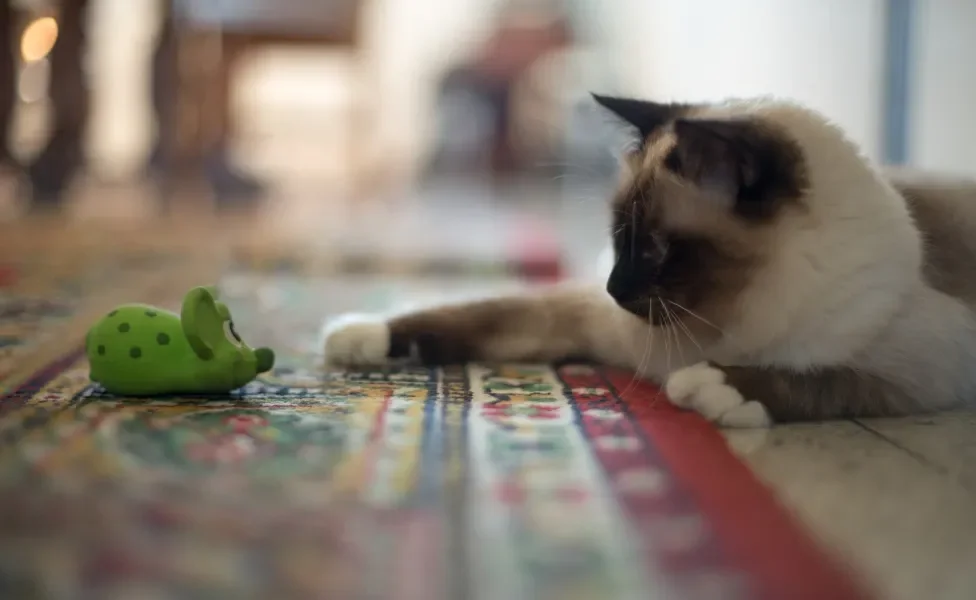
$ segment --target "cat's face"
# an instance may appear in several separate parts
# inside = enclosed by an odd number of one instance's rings
[[[673,324],[702,341],[706,331],[713,336],[713,355],[772,364],[821,364],[851,357],[899,309],[902,298],[920,285],[923,241],[903,198],[838,127],[817,112],[792,103],[770,99],[737,100],[715,105],[675,105],[596,97],[599,102],[637,130],[638,147],[629,155],[621,186],[612,203],[615,264],[607,284],[608,293],[628,312],[659,325]]]
[[[597,101],[638,130],[638,144],[628,155],[622,184],[612,203],[612,238],[616,262],[607,282],[607,291],[622,308],[657,325],[687,319],[691,312],[710,321],[721,321],[771,251],[775,231],[782,228],[786,215],[804,210],[804,195],[808,185],[806,165],[800,146],[781,128],[754,115],[713,115],[707,109],[686,105],[665,105],[597,96]]]

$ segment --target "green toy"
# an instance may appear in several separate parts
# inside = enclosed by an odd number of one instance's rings
[[[186,393],[224,393],[243,386],[274,366],[274,352],[268,348],[251,348],[244,343],[236,332],[227,306],[216,300],[213,288],[199,287],[191,290],[184,298],[180,315],[144,304],[129,304],[118,307],[99,320],[89,331],[86,338],[86,351],[90,366],[90,378],[112,394],[130,396],[147,396]]]

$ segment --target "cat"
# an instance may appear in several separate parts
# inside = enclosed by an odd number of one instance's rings
[[[666,103],[596,95],[594,99],[634,132],[634,145],[625,153],[620,184],[611,202],[614,265],[605,282],[572,282],[523,293],[385,316],[347,315],[325,325],[324,358],[333,365],[366,366],[412,357],[430,365],[473,361],[543,361],[590,360],[632,369],[640,376],[662,385],[672,402],[724,427],[762,427],[785,422],[910,415],[972,405],[976,385],[976,183],[924,179],[907,172],[887,172],[871,164],[842,130],[819,113],[792,102],[769,98],[731,100],[716,104]]]

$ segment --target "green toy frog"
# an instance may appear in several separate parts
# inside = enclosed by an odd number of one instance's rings
[[[249,348],[236,332],[227,306],[216,300],[213,288],[199,287],[191,290],[184,298],[180,314],[141,304],[130,304],[117,307],[99,320],[89,331],[86,338],[86,352],[90,365],[90,378],[112,394],[130,396],[148,396],[187,393],[198,394],[227,392],[242,386],[273,367],[275,354],[268,348]]]

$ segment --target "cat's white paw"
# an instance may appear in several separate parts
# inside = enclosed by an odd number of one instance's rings
[[[390,329],[385,319],[377,316],[354,314],[349,314],[328,322],[323,329],[324,358],[327,365],[342,366],[373,366],[385,364],[390,348]]]
[[[741,428],[770,427],[771,421],[765,408],[759,402],[746,400],[734,387],[725,384],[725,372],[706,363],[701,363],[675,371],[669,376],[665,385],[665,391],[675,406],[696,411],[710,421],[726,427]]]

